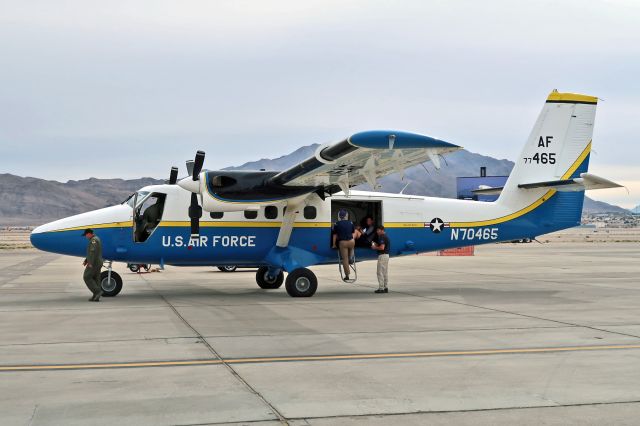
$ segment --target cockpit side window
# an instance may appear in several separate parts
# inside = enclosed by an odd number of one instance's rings
[[[137,242],[145,242],[155,230],[162,218],[166,198],[166,194],[156,192],[152,193],[144,191],[139,191],[136,195],[134,214],[134,240]]]

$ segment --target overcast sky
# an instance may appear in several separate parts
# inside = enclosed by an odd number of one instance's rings
[[[622,189],[590,193],[594,198],[629,207],[640,204],[640,0],[506,1],[204,1],[54,1],[0,0],[0,172],[62,180],[94,177],[165,177],[173,164],[182,167],[198,148],[207,151],[206,167],[212,169],[285,154],[305,144],[338,140],[360,130],[387,128],[418,132],[456,143],[474,152],[515,160],[550,89],[595,95],[605,100],[598,107],[590,171],[628,185],[631,195]]]

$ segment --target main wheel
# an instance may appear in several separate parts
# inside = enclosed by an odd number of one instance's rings
[[[232,272],[236,271],[237,267],[238,266],[232,265],[226,265],[224,266],[219,266],[218,269],[223,272]]]
[[[119,274],[111,270],[111,279],[108,278],[109,272],[107,271],[102,271],[100,277],[100,282],[104,297],[113,297],[117,295],[121,291],[123,283],[122,279]]]
[[[292,297],[309,297],[313,296],[317,289],[317,278],[313,272],[306,268],[300,268],[289,273],[286,279],[285,286],[288,294]]]
[[[140,269],[140,265],[138,264],[128,264],[128,268],[129,268],[131,272],[137,273]]]
[[[275,289],[280,288],[284,280],[284,273],[280,270],[279,274],[274,277],[269,276],[269,267],[260,267],[256,274],[256,281],[260,288],[265,289]]]

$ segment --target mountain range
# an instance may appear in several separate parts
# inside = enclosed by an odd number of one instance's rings
[[[29,177],[24,177],[8,174],[0,174],[0,225],[35,225],[68,216],[120,203],[133,192],[147,185],[164,183],[164,179],[144,178],[124,180],[120,179],[101,179],[93,178],[60,182]],[[440,170],[435,170],[429,162],[424,167],[416,166],[406,170],[404,182],[397,173],[380,179],[381,191],[397,193],[408,184],[404,194],[421,195],[456,198],[456,176],[478,176],[481,166],[487,168],[487,174],[497,176],[508,175],[513,167],[513,162],[461,150],[446,156]],[[310,145],[302,147],[287,155],[272,159],[262,159],[226,169],[235,170],[283,170],[313,155],[318,145]],[[629,213],[625,209],[586,197],[583,211],[587,213],[615,212],[620,213]],[[366,184],[357,189],[370,189]]]

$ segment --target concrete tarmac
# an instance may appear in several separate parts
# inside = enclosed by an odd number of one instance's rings
[[[637,424],[640,417],[640,246],[635,243],[555,243],[477,246],[475,257],[412,256],[390,260],[391,293],[377,295],[374,262],[359,263],[357,284],[340,283],[336,266],[313,267],[320,281],[318,292],[310,299],[290,299],[284,289],[260,290],[255,283],[255,270],[222,273],[213,268],[168,268],[160,273],[134,274],[117,264],[125,283],[121,295],[92,304],[82,280],[82,260],[26,250],[0,251],[0,424],[17,425],[165,425],[240,423],[307,425],[352,424]]]

